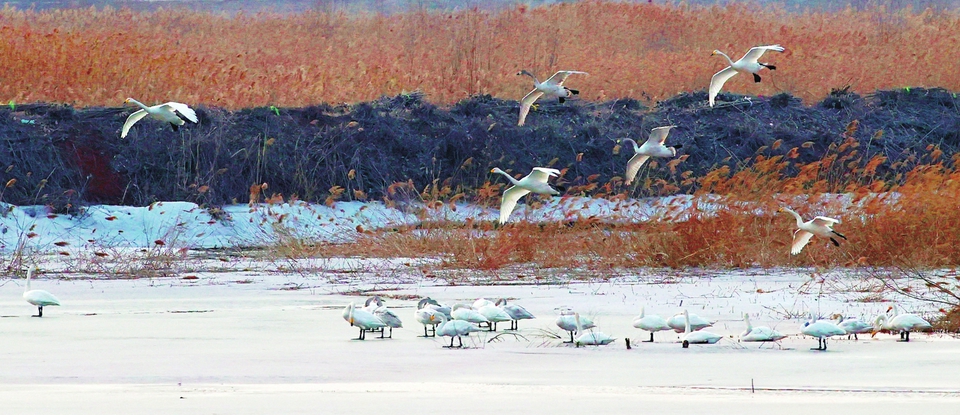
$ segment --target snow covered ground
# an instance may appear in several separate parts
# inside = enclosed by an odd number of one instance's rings
[[[817,341],[797,335],[807,312],[872,317],[893,303],[860,301],[871,297],[863,282],[839,272],[819,274],[786,270],[730,272],[649,270],[609,280],[533,285],[452,285],[439,278],[424,278],[400,260],[368,268],[398,270],[391,279],[364,272],[349,272],[363,265],[345,261],[339,268],[347,274],[308,275],[255,271],[200,272],[195,279],[166,278],[95,281],[76,274],[67,279],[37,279],[32,286],[57,294],[64,306],[45,308],[43,319],[28,317],[37,311],[21,299],[22,281],[4,280],[0,288],[0,412],[12,414],[43,413],[97,414],[432,413],[480,412],[529,413],[630,412],[655,414],[759,412],[797,415],[823,410],[878,414],[907,413],[956,414],[960,399],[960,341],[944,335],[913,335],[910,343],[897,343],[892,335],[830,341],[828,352],[810,351]],[[412,318],[415,299],[427,295],[448,304],[472,301],[478,297],[508,297],[539,317],[522,323],[519,336],[482,334],[466,340],[467,350],[443,349],[444,340],[418,338],[423,329]],[[637,341],[647,336],[630,325],[642,305],[649,314],[671,315],[685,309],[718,322],[710,330],[726,337],[718,344],[680,348],[676,334],[660,332],[654,345]],[[381,294],[406,323],[391,339],[350,340],[358,334],[340,316],[344,305],[373,293]],[[606,347],[573,348],[552,336],[556,307],[568,306],[594,318],[600,330],[619,339]],[[777,345],[741,344],[734,339],[743,329],[741,313],[749,312],[755,325],[768,325],[792,336]],[[900,302],[905,310],[929,315],[935,310],[921,303]],[[624,337],[633,339],[633,350],[625,349]]]

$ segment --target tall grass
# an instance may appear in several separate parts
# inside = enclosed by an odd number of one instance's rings
[[[779,9],[742,6],[708,7],[588,1],[533,9],[521,6],[503,11],[413,12],[390,15],[311,12],[290,15],[263,13],[230,17],[199,12],[164,10],[147,13],[110,9],[78,9],[36,12],[6,8],[0,11],[0,57],[5,67],[0,88],[1,100],[64,102],[82,106],[118,105],[128,95],[146,102],[178,101],[235,108],[270,105],[301,106],[323,102],[356,102],[413,90],[423,90],[432,102],[451,103],[475,93],[518,99],[530,88],[529,80],[513,75],[523,67],[545,77],[558,69],[582,69],[592,75],[573,80],[589,101],[626,97],[657,100],[685,91],[704,89],[724,61],[708,54],[717,48],[737,57],[756,44],[781,43],[788,52],[765,57],[779,66],[758,85],[746,77],[731,79],[726,88],[742,93],[770,95],[782,90],[811,101],[824,97],[831,89],[850,85],[858,92],[907,86],[937,86],[960,90],[960,73],[950,70],[959,60],[960,16],[949,12],[846,9],[836,13],[790,13]]]

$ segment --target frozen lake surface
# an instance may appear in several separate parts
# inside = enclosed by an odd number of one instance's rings
[[[22,281],[5,280],[0,287],[0,348],[0,405],[5,413],[136,414],[389,413],[445,413],[489,411],[512,413],[632,412],[657,414],[761,412],[799,414],[819,410],[874,414],[901,413],[955,414],[960,402],[960,341],[949,336],[914,334],[910,343],[898,343],[892,335],[863,336],[859,341],[831,340],[827,352],[810,351],[817,341],[798,334],[806,312],[873,317],[894,303],[857,301],[868,297],[859,280],[839,274],[820,275],[824,284],[800,271],[708,272],[648,271],[611,280],[547,285],[449,285],[436,278],[340,278],[269,272],[196,273],[197,279],[135,279],[129,280],[37,279],[32,286],[57,294],[64,306],[45,308],[43,319],[28,317],[37,311],[21,299]],[[539,316],[521,323],[520,337],[480,334],[464,341],[467,350],[444,350],[445,340],[419,338],[423,330],[412,317],[416,298],[427,295],[448,304],[471,302],[478,297],[507,297]],[[641,308],[666,317],[685,309],[718,322],[709,330],[726,337],[717,344],[681,348],[672,332],[657,332],[655,344],[638,342],[648,336],[630,324]],[[404,321],[406,327],[394,331],[394,339],[355,341],[358,332],[341,318],[342,308],[350,301],[362,302],[368,293],[379,293]],[[557,307],[568,306],[594,319],[601,331],[619,339],[606,347],[573,348],[552,337]],[[743,329],[742,312],[750,313],[754,325],[769,325],[791,336],[777,345],[740,344],[734,339]],[[901,302],[905,310],[933,316],[935,309],[921,303]],[[625,349],[624,337],[632,338],[633,350]]]

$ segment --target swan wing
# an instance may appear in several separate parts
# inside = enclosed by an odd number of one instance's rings
[[[798,255],[801,251],[810,240],[812,238],[813,234],[807,231],[798,229],[794,234],[793,242],[791,248],[791,255]]]
[[[782,52],[786,49],[779,45],[768,45],[766,46],[759,46],[751,48],[740,60],[742,62],[757,63],[759,58],[767,51],[771,51]]]
[[[665,126],[663,127],[658,127],[651,130],[651,133],[646,143],[652,145],[663,145],[668,135],[670,130],[676,126]]]
[[[553,84],[561,86],[565,80],[569,75],[576,74],[582,74],[587,75],[588,73],[580,71],[561,70],[557,72],[545,81],[544,80],[544,84]]]
[[[712,77],[709,89],[709,105],[714,107],[714,101],[716,96],[720,91],[725,82],[738,73],[733,67],[728,67],[718,72]]]
[[[533,103],[544,94],[535,88],[534,90],[528,93],[521,101],[520,111],[519,116],[518,126],[523,126],[528,113]]]
[[[626,181],[625,182],[626,185],[630,185],[635,178],[639,170],[646,161],[651,157],[647,155],[637,153],[627,162],[627,166],[625,176]]]
[[[836,224],[842,223],[839,220],[822,216],[818,216],[813,219],[812,223],[815,225],[820,226],[830,227]]]
[[[167,102],[160,107],[165,107],[178,113],[193,123],[197,123],[198,119],[195,111],[185,104],[174,102]]]
[[[533,180],[543,183],[547,183],[550,177],[559,177],[560,171],[556,169],[540,167],[534,167],[528,177],[529,177]]]
[[[514,209],[519,199],[531,192],[529,190],[516,186],[512,186],[503,193],[500,211],[500,224],[506,223],[510,215]]]
[[[121,133],[121,138],[125,138],[129,131],[132,126],[137,122],[143,118],[148,114],[145,110],[141,109],[131,114],[127,118],[122,128]]]

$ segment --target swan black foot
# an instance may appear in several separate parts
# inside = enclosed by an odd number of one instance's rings
[[[682,144],[679,144],[671,146],[675,149],[680,149],[684,146]]]
[[[835,246],[839,247],[840,245],[840,243],[835,239],[831,237],[830,240]]]
[[[902,331],[900,334],[900,342],[909,342],[909,331]]]
[[[845,240],[847,240],[847,236],[846,238],[843,234],[839,234],[841,233],[835,231],[831,231],[833,234]]]
[[[774,65],[760,63],[760,65],[767,68],[771,70],[775,70],[778,68]]]
[[[652,332],[650,332],[650,339],[648,340],[644,340],[641,342],[654,342],[654,333]]]
[[[761,77],[757,74],[753,74],[755,84],[756,83],[760,83],[761,81]]]
[[[570,92],[570,93],[574,95],[578,95],[580,92],[579,90],[567,88],[565,89]]]
[[[32,315],[32,317],[42,317],[42,306],[38,306],[38,314],[36,315]]]
[[[353,340],[365,340],[365,336],[366,330],[365,330],[362,328],[360,328],[360,332],[359,337]]]
[[[179,126],[176,124],[170,123],[172,130],[176,132],[179,130]]]
[[[559,97],[558,100],[560,104],[563,104],[565,101],[565,97]]]

